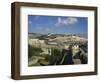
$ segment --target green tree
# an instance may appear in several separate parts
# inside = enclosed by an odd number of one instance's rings
[[[56,64],[56,63],[61,57],[61,51],[58,49],[53,49],[52,47],[51,52],[50,63],[51,65]]]
[[[42,51],[42,49],[41,48],[33,47],[32,46],[28,44],[28,56],[29,58],[33,56],[34,55],[39,55]]]

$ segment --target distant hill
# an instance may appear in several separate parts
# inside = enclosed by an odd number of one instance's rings
[[[28,33],[28,39],[37,39],[41,40],[50,41],[51,42],[52,41],[58,43],[68,43],[66,42],[71,43],[86,43],[87,42],[87,38],[85,38],[81,36],[74,34],[70,35],[60,34],[56,34],[50,33],[46,34],[34,33]]]

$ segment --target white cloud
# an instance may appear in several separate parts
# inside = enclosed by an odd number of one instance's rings
[[[30,24],[32,24],[32,21],[27,22]]]
[[[41,30],[43,29],[43,27],[39,27],[36,29]]]
[[[69,25],[76,24],[78,21],[78,19],[74,17],[63,18],[59,17],[55,25],[58,26]]]
[[[50,29],[48,28],[43,29],[48,32]]]
[[[38,32],[43,33],[48,33],[50,30],[50,28],[48,27],[37,27]]]

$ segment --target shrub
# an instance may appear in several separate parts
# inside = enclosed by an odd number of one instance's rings
[[[41,48],[33,47],[30,45],[28,45],[28,56],[29,58],[33,56],[34,55],[39,55],[42,51],[42,49]]]

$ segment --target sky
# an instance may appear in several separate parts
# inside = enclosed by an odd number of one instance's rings
[[[88,26],[87,28],[88,24],[88,18],[86,17],[78,17],[64,16],[47,16],[43,15],[45,16],[39,15],[28,15],[28,32],[31,33],[41,33],[45,34],[49,33],[62,34],[69,34],[67,35],[71,34],[75,34],[82,35],[82,34],[87,36],[87,30]]]

